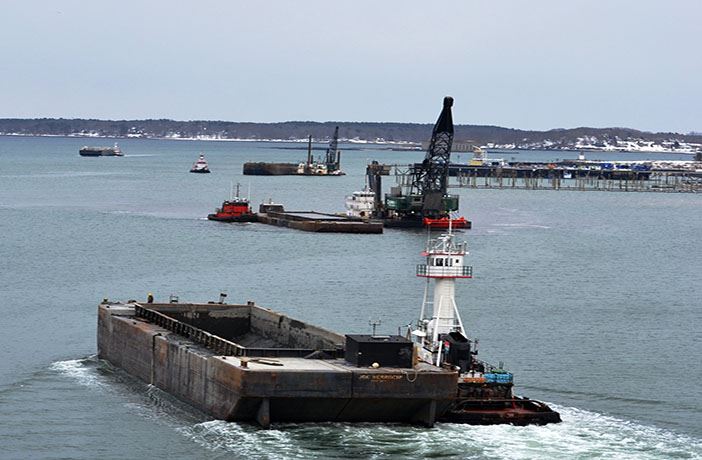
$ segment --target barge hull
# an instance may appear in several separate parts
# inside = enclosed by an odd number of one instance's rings
[[[299,164],[293,163],[276,163],[254,162],[248,162],[243,164],[243,175],[298,175]]]
[[[257,222],[311,232],[328,233],[352,233],[375,234],[383,233],[383,224],[379,222],[366,221],[330,214],[319,213],[311,211],[284,211],[280,212],[276,211],[272,211],[265,213],[259,213]]]
[[[248,322],[249,326],[267,329],[269,335],[294,336],[299,345],[311,347],[318,341],[337,340],[341,336],[252,305],[232,306],[185,304],[175,306],[167,304],[148,304],[153,308],[180,309],[186,311],[167,328],[136,315],[135,305],[101,304],[98,315],[98,357],[136,377],[169,393],[218,419],[230,421],[253,421],[265,427],[272,422],[400,422],[433,425],[437,417],[448,410],[455,395],[456,372],[440,369],[358,368],[340,359],[277,358],[273,360],[253,357],[218,354],[212,348],[220,338],[202,331],[203,336],[193,335],[194,327],[187,323],[208,322],[207,318],[227,319],[234,329]],[[180,334],[170,330],[180,328]]]

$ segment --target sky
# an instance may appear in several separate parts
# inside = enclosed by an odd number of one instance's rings
[[[3,0],[0,10],[0,118],[62,117],[66,118],[214,120],[268,122],[299,120],[326,121],[373,121],[434,123],[445,95],[454,96],[454,122],[540,130],[577,127],[628,127],[649,131],[702,132],[702,71],[701,46],[702,0],[466,0],[429,2],[410,0],[297,1],[179,0]]]

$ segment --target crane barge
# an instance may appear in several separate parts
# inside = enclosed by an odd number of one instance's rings
[[[308,141],[307,158],[304,162],[292,163],[245,162],[243,166],[243,175],[293,175],[316,176],[338,176],[345,175],[340,166],[341,153],[338,147],[339,126],[336,126],[328,147],[324,158],[315,159],[312,153],[312,135],[309,136]]]
[[[459,209],[459,197],[448,193],[448,184],[450,157],[454,134],[452,114],[453,97],[444,97],[443,107],[433,129],[430,143],[423,162],[410,165],[407,173],[403,175],[400,185],[392,187],[389,193],[381,201],[382,189],[381,175],[388,175],[387,168],[374,162],[369,165],[366,169],[368,189],[375,194],[373,218],[381,219],[386,227],[416,227],[447,228],[451,219],[452,228],[470,228],[470,222],[463,217],[455,216]]]

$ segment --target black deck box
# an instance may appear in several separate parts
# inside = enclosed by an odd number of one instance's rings
[[[354,365],[361,367],[368,367],[377,362],[381,367],[412,368],[412,342],[404,337],[396,335],[388,336],[356,335],[346,335],[345,360]]]

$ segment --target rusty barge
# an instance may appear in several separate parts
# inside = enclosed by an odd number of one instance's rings
[[[229,421],[253,421],[265,427],[273,422],[347,421],[400,422],[434,424],[437,414],[442,414],[455,392],[456,372],[426,365],[411,369],[387,365],[378,368],[358,367],[344,359],[344,336],[290,318],[250,303],[245,305],[207,304],[102,304],[98,309],[98,357],[218,418]]]
[[[256,220],[261,223],[311,232],[326,233],[352,233],[375,234],[383,233],[383,224],[379,221],[369,221],[361,218],[335,214],[323,213],[312,211],[286,211],[282,205],[273,203],[262,203],[259,207],[259,212]]]
[[[454,300],[454,283],[456,279],[472,277],[472,268],[462,263],[467,252],[465,243],[455,243],[450,227],[448,233],[430,242],[425,252],[426,264],[417,265],[417,276],[428,280],[419,320],[403,335],[341,335],[256,305],[252,302],[240,305],[217,303],[198,304],[150,303],[111,303],[105,300],[98,308],[98,357],[206,412],[216,418],[229,421],[255,422],[266,428],[273,422],[393,422],[432,425],[437,422],[481,424],[546,424],[560,421],[560,415],[543,403],[513,395],[513,374],[477,359],[477,341],[468,338]],[[433,289],[429,289],[429,280],[435,281]]]

